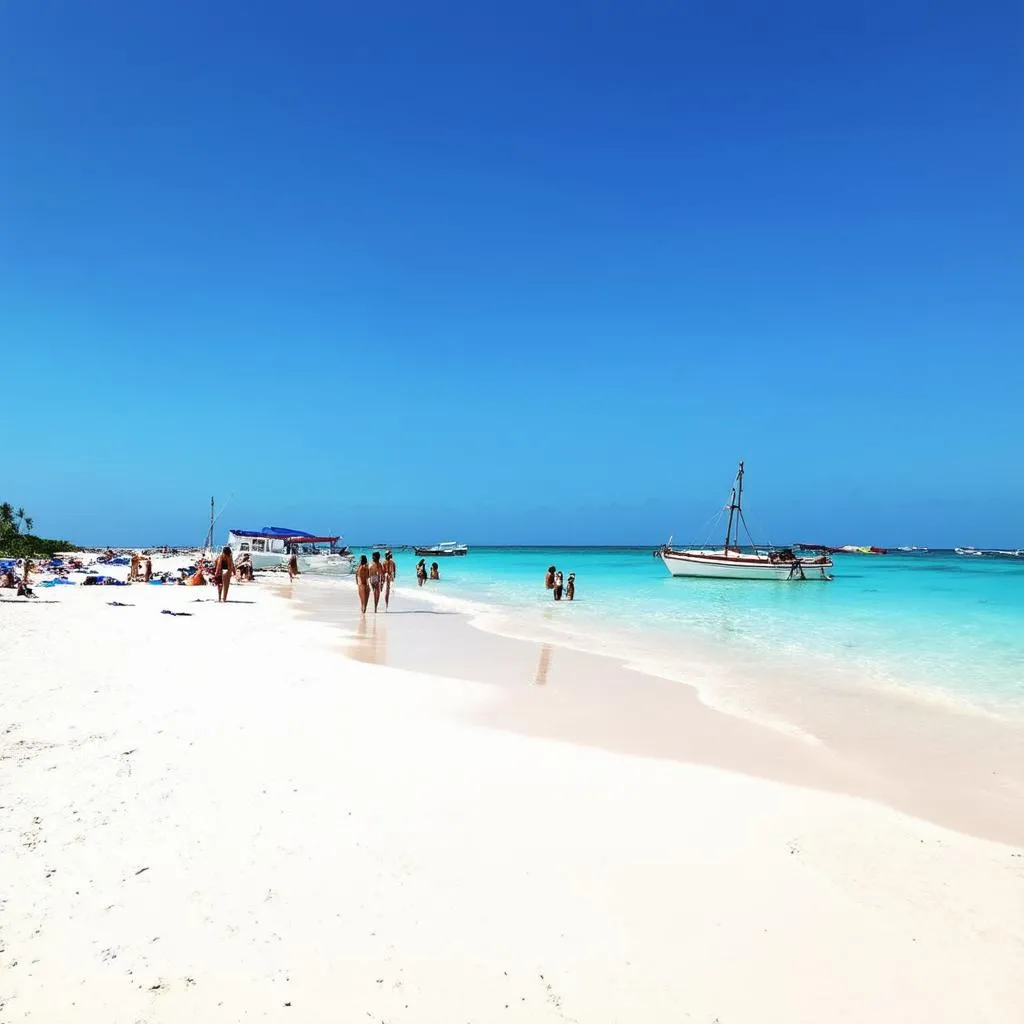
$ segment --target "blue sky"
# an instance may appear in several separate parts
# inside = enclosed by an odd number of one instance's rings
[[[408,3],[8,3],[0,15],[0,348],[8,398],[0,491],[33,512],[39,531],[93,544],[201,541],[211,493],[229,504],[222,524],[340,531],[353,541],[644,542],[699,536],[745,457],[752,524],[772,539],[867,543],[1024,544],[1021,381],[1024,370],[1024,16],[1018,3]]]

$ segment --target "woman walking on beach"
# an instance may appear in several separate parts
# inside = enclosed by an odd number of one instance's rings
[[[389,603],[391,588],[397,574],[397,567],[393,557],[392,553],[389,549],[385,554],[384,567],[384,595],[386,611],[389,611]]]
[[[360,604],[362,613],[365,614],[368,602],[370,589],[369,582],[369,576],[370,572],[367,558],[364,554],[360,556],[360,562],[356,572],[356,581]]]
[[[380,553],[375,551],[372,555],[372,559],[369,569],[369,584],[373,594],[374,600],[374,612],[377,612],[384,581],[384,568],[380,560]]]
[[[218,589],[218,602],[226,602],[228,598],[228,592],[234,572],[234,565],[230,546],[225,546],[215,562],[214,571],[214,581]]]

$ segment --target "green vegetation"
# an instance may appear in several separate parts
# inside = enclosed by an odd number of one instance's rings
[[[34,522],[31,516],[26,515],[24,508],[20,507],[16,509],[10,502],[2,502],[0,506],[0,556],[20,558],[28,557],[48,558],[61,551],[77,550],[76,546],[65,540],[41,538],[32,533]]]

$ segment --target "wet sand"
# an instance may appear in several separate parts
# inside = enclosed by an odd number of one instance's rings
[[[809,710],[800,727],[813,730],[813,741],[706,707],[692,687],[627,668],[618,660],[545,643],[509,638],[473,627],[465,614],[436,606],[410,588],[395,594],[390,613],[360,615],[353,590],[345,581],[329,586],[308,586],[280,592],[296,601],[300,615],[336,626],[347,657],[366,663],[499,686],[499,700],[473,715],[473,720],[494,728],[592,746],[621,753],[709,765],[777,781],[863,797],[971,835],[1024,846],[1024,735],[1016,725],[965,715],[898,696],[888,700],[874,691],[857,694],[829,693],[829,703]]]

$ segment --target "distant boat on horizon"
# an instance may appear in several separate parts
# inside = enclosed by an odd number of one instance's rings
[[[978,549],[969,546],[954,548],[956,555],[979,557],[1008,558],[1024,558],[1024,549]]]
[[[441,557],[464,556],[468,554],[469,546],[453,541],[442,541],[435,545],[414,547],[414,552],[417,556],[426,557]]]

